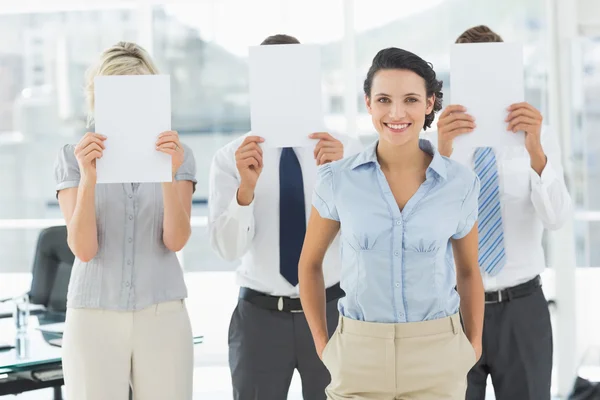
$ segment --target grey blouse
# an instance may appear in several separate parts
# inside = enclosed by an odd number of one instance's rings
[[[187,298],[187,292],[182,271],[175,253],[166,248],[162,240],[164,210],[161,183],[143,183],[139,184],[96,184],[95,202],[98,239],[98,254],[87,263],[75,258],[68,289],[67,306],[73,308],[89,308],[128,311],[140,310],[154,304]],[[74,154],[75,145],[66,145],[61,149],[56,160],[55,173],[57,191],[78,186],[80,179],[79,167]],[[175,176],[177,181],[188,180],[196,184],[196,165],[192,150],[184,144],[185,160]]]

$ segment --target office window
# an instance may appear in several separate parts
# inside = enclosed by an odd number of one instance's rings
[[[377,51],[387,47],[398,47],[413,52],[432,64],[438,76],[444,83],[444,105],[450,104],[451,96],[449,85],[449,56],[450,46],[463,31],[473,26],[484,24],[501,35],[505,41],[518,41],[524,43],[525,66],[526,100],[543,112],[546,112],[546,87],[548,59],[546,50],[547,36],[545,0],[484,2],[475,0],[459,0],[455,1],[429,0],[404,4],[401,8],[392,0],[375,0],[367,2],[355,2],[355,19],[357,82],[359,97],[363,96],[362,83]],[[366,109],[364,101],[359,101],[359,134],[374,134],[370,119],[366,117]]]
[[[121,19],[122,13],[135,14],[135,9],[104,10],[89,9],[78,11],[61,10],[53,12],[1,14],[2,6],[0,6],[0,33],[3,38],[0,45],[0,220],[60,218],[60,213],[56,205],[54,188],[53,165],[56,154],[61,145],[67,143],[76,143],[86,130],[86,114],[83,91],[85,69],[96,60],[102,50],[118,40],[137,40],[137,33],[129,31],[131,23]],[[14,271],[29,272],[38,231],[34,229],[12,229],[2,228],[0,232],[0,257],[2,261],[0,272]],[[90,17],[101,13],[106,17],[96,19]]]
[[[572,43],[573,65],[575,69],[573,82],[573,111],[575,117],[572,139],[572,180],[571,184],[574,202],[577,210],[575,227],[576,231],[577,266],[600,267],[600,249],[593,244],[600,242],[600,220],[597,215],[600,210],[600,192],[598,182],[600,182],[600,142],[597,136],[600,126],[600,59],[600,37],[586,37]]]

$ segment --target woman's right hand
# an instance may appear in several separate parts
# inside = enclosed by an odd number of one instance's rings
[[[323,359],[323,353],[330,339],[326,336],[324,338],[315,341],[315,349],[316,347],[317,354],[322,361]]]
[[[100,134],[88,132],[84,136],[76,146],[74,152],[79,165],[81,177],[81,181],[86,183],[95,185],[97,176],[96,173],[96,159],[101,158],[105,147],[104,141],[106,140],[106,136]]]

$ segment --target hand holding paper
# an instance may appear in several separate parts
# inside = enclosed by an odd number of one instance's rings
[[[319,132],[309,135],[309,138],[319,140],[314,150],[315,161],[316,160],[319,166],[330,162],[339,160],[343,158],[343,150],[344,150],[342,142],[338,140],[326,132]]]
[[[156,143],[156,150],[171,156],[172,164],[172,174],[173,178],[183,163],[184,159],[184,150],[179,139],[178,133],[175,131],[167,131],[160,134],[158,139]]]
[[[449,105],[442,113],[437,123],[438,135],[438,147],[441,154],[448,157],[452,154],[453,144],[455,138],[461,135],[471,133],[476,127],[476,125],[474,117],[467,113],[467,109],[463,106],[459,105]]]
[[[507,130],[516,133],[520,131],[525,132],[525,145],[529,153],[535,152],[541,150],[541,130],[543,118],[541,114],[536,108],[525,102],[512,104],[508,109],[509,114],[506,120],[508,124]]]
[[[541,134],[543,117],[539,111],[528,103],[523,102],[511,105],[508,109],[509,114],[506,120],[508,124],[507,130],[515,133],[520,131],[525,132],[525,146],[530,156],[531,166],[541,177],[542,172],[547,164],[547,159],[541,143]]]
[[[96,160],[102,157],[105,146],[104,141],[106,140],[106,136],[100,134],[88,132],[75,147],[74,153],[78,162],[81,178],[84,183],[88,183],[92,185],[96,184],[97,177],[96,166]]]
[[[235,154],[237,168],[241,178],[240,186],[237,195],[238,204],[245,206],[250,204],[253,200],[255,188],[263,167],[263,151],[259,144],[264,142],[264,138],[257,136],[247,136],[237,150]]]

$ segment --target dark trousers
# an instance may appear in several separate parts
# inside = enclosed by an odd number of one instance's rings
[[[304,313],[295,313],[267,310],[240,299],[231,319],[229,331],[229,362],[232,379],[234,400],[286,400],[294,371],[296,368],[301,376],[303,396],[304,400],[326,400],[325,389],[331,379],[329,373],[317,355],[313,340]],[[327,321],[329,336],[333,334],[337,326],[338,320],[337,300],[327,303]]]
[[[486,304],[483,335],[483,353],[481,358],[468,374],[467,400],[484,400],[485,396],[487,376],[491,376],[497,400],[550,400],[553,343],[550,316],[546,299],[540,286],[531,295],[498,303]]]

